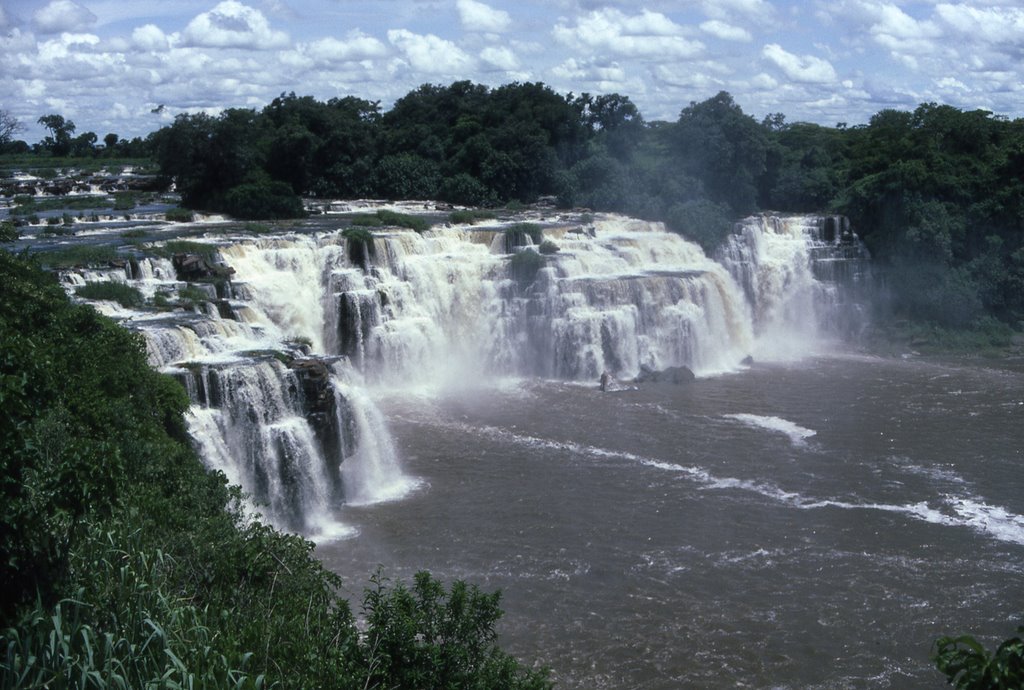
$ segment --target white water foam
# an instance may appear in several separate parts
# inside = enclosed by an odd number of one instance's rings
[[[733,419],[751,427],[764,429],[786,435],[794,445],[805,445],[808,438],[815,436],[817,432],[776,416],[766,416],[743,413],[722,415],[727,418]]]
[[[580,456],[625,460],[656,469],[684,475],[706,490],[732,490],[752,493],[796,509],[811,510],[830,508],[846,510],[869,510],[899,514],[928,523],[951,527],[967,527],[1000,541],[1024,546],[1024,517],[1013,513],[1004,508],[987,504],[978,497],[944,495],[939,497],[940,507],[934,507],[925,501],[910,504],[862,503],[829,499],[819,499],[788,491],[768,482],[730,477],[719,477],[700,466],[687,466],[631,453],[570,442],[556,441],[523,434],[493,426],[431,420],[418,422],[436,427],[530,447],[564,451]]]
[[[352,386],[335,377],[332,381],[340,414],[345,399],[349,402],[347,414],[351,416],[357,432],[357,445],[352,454],[341,463],[341,473],[344,484],[345,504],[351,506],[362,506],[401,499],[422,484],[419,480],[407,476],[403,473],[384,418],[377,407],[371,401],[363,388]],[[345,423],[344,419],[338,418],[339,425]]]

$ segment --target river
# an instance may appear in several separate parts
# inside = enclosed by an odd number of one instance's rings
[[[1024,495],[1020,492],[1024,418],[1024,372],[978,365],[838,355],[754,366],[735,373],[701,378],[687,385],[658,384],[627,385],[603,394],[593,385],[546,380],[503,380],[480,386],[380,390],[376,392],[408,474],[421,482],[404,500],[343,509],[337,517],[358,532],[352,538],[320,544],[318,553],[328,567],[344,575],[354,597],[378,565],[391,578],[408,580],[422,568],[447,581],[461,579],[503,592],[502,642],[512,653],[551,667],[562,688],[935,688],[944,682],[929,660],[931,642],[942,634],[971,632],[987,639],[1009,637],[1020,622],[1024,587]]]

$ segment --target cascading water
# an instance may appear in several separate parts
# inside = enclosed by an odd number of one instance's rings
[[[816,342],[844,322],[851,305],[838,278],[858,279],[865,256],[841,220],[810,217],[745,219],[715,261],[692,243],[657,224],[605,215],[588,227],[561,221],[545,221],[543,235],[559,249],[541,255],[527,233],[502,226],[434,228],[424,234],[400,230],[376,231],[371,244],[357,246],[337,232],[238,240],[217,246],[217,253],[233,272],[218,300],[212,285],[204,285],[209,301],[195,310],[158,315],[107,310],[130,320],[145,335],[151,363],[181,379],[191,395],[190,429],[206,462],[243,487],[275,525],[312,535],[337,533],[337,507],[388,500],[406,494],[415,483],[402,474],[386,425],[362,383],[450,385],[495,376],[535,376],[593,382],[606,370],[618,378],[632,378],[646,370],[686,367],[701,375],[736,369],[747,355],[768,352],[787,341]],[[105,275],[65,275],[69,285],[98,279],[134,281],[149,295],[179,286],[170,263],[144,260]]]
[[[815,351],[824,341],[837,337],[848,338],[862,331],[867,322],[864,311],[869,281],[868,252],[850,229],[844,217],[759,215],[743,219],[716,256],[742,288],[751,309],[759,356],[790,358]]]

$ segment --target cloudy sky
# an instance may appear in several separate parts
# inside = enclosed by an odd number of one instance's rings
[[[1024,13],[1021,0],[970,0],[966,2],[843,0],[131,0],[0,0],[0,108],[14,114],[28,129],[19,136],[33,143],[45,135],[35,120],[55,112],[98,134],[143,135],[170,122],[177,113],[235,107],[262,107],[282,91],[324,99],[346,94],[380,101],[384,109],[417,85],[467,79],[493,86],[513,81],[541,81],[560,92],[620,93],[630,96],[647,119],[676,119],[681,108],[726,89],[749,115],[783,112],[789,121],[861,124],[883,107],[912,108],[920,102],[935,101],[1017,117],[1024,115]]]

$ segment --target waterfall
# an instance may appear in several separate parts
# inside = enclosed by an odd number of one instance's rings
[[[778,216],[764,214],[743,219],[716,256],[741,287],[750,307],[759,356],[790,358],[813,352],[833,339],[847,339],[863,330],[866,323],[865,304],[868,298],[869,268],[867,251],[851,231],[845,218],[808,215]]]
[[[605,214],[584,228],[572,218],[545,220],[542,234],[559,249],[542,255],[530,237],[511,237],[500,222],[482,230],[468,226],[436,227],[424,233],[396,229],[374,230],[373,249],[349,256],[349,245],[338,231],[219,241],[217,256],[233,270],[229,282],[180,282],[171,261],[143,258],[109,270],[71,271],[62,276],[68,288],[95,280],[131,281],[146,294],[174,294],[187,283],[207,296],[205,304],[163,313],[108,310],[142,333],[152,365],[177,377],[190,394],[189,429],[205,462],[242,487],[264,518],[277,526],[313,536],[344,534],[339,509],[401,497],[416,485],[403,473],[383,416],[372,401],[373,386],[460,385],[497,376],[542,377],[595,383],[604,370],[624,380],[649,369],[688,367],[700,377],[738,369],[746,356],[794,356],[825,340],[854,332],[863,321],[858,285],[866,283],[866,254],[842,218],[756,216],[743,220],[716,257],[659,224]]]

